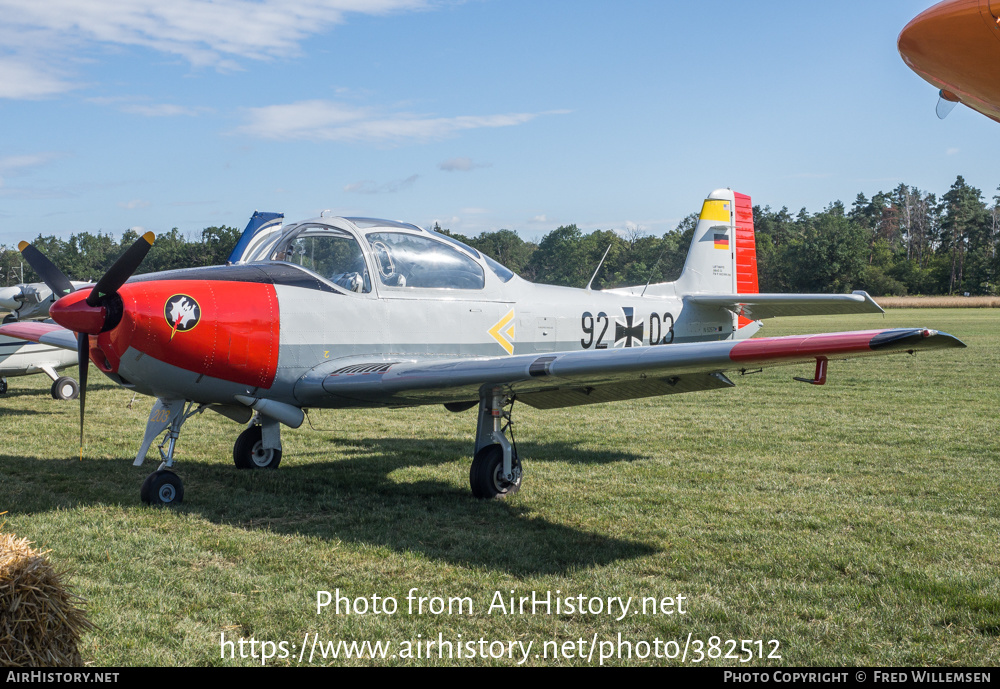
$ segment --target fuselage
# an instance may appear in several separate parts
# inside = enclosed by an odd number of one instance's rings
[[[350,401],[331,397],[317,400],[296,386],[313,371],[344,372],[390,362],[655,346],[733,338],[739,325],[734,315],[723,309],[685,309],[682,296],[638,296],[628,291],[595,291],[529,283],[465,245],[413,226],[372,221],[325,223],[321,218],[291,228],[255,262],[135,276],[118,290],[122,303],[122,318],[113,328],[90,338],[90,358],[102,371],[125,386],[159,397],[231,404],[235,395],[261,396],[299,406],[350,406]],[[86,291],[65,298],[83,300]]]

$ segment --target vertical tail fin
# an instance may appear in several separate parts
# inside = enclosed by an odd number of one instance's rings
[[[756,253],[751,200],[749,196],[726,189],[719,189],[711,193],[703,205],[683,270],[675,284],[676,294],[706,293],[727,294],[758,292]]]
[[[712,192],[703,204],[681,275],[675,282],[660,283],[641,287],[621,288],[622,292],[655,296],[681,296],[696,294],[755,294],[759,292],[752,206],[750,196],[727,189],[719,189]],[[740,318],[740,327],[750,321]]]

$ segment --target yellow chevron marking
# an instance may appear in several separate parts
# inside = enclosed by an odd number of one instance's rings
[[[702,211],[700,217],[701,220],[722,221],[727,223],[731,220],[730,209],[730,202],[723,200],[715,200],[709,199],[704,202]]]
[[[488,332],[509,355],[513,355],[514,328],[515,330],[514,313],[514,309],[510,309],[495,325],[490,328]]]

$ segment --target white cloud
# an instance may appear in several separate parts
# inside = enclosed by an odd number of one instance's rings
[[[311,100],[246,109],[248,123],[236,129],[237,133],[259,138],[282,140],[372,142],[390,144],[408,141],[430,141],[445,138],[466,130],[512,126],[525,123],[545,113],[519,113],[477,116],[436,117],[409,113],[382,113],[370,108],[358,107],[325,100]]]
[[[447,171],[470,171],[479,168],[490,167],[492,163],[478,163],[467,157],[454,157],[440,163],[438,167],[442,170]]]
[[[951,156],[958,154],[961,150],[959,148],[951,147],[946,150],[946,155]]]
[[[50,69],[44,66],[32,64],[25,58],[18,58],[2,57],[0,61],[0,98],[27,100],[40,99],[70,90],[74,87],[71,83],[64,81]]]
[[[395,193],[410,188],[417,180],[420,175],[415,174],[403,179],[385,183],[380,185],[373,181],[369,180],[364,180],[345,186],[344,191],[352,193],[369,194]]]
[[[52,152],[16,155],[0,157],[0,176],[8,177],[26,174],[32,169],[46,164],[60,157],[60,154]]]
[[[207,112],[211,112],[211,108],[201,107],[189,107],[170,104],[152,104],[148,105],[138,104],[132,104],[121,107],[122,112],[150,117],[196,116]]]
[[[131,210],[141,208],[145,208],[151,205],[149,201],[135,199],[127,202],[119,202],[117,205],[122,208]]]
[[[166,2],[159,0],[49,0],[34,2],[19,0],[0,0],[0,12],[4,26],[0,34],[42,33],[52,40],[48,46],[61,46],[69,42],[81,45],[96,43],[137,46],[178,55],[197,66],[235,67],[232,57],[255,59],[290,56],[300,53],[299,44],[312,35],[320,34],[343,22],[346,15],[352,13],[375,15],[427,8],[431,0],[173,0]],[[10,46],[10,40],[0,44]]]

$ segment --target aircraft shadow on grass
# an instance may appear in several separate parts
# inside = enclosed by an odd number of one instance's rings
[[[419,478],[410,482],[393,480],[393,473],[450,464],[467,453],[467,442],[397,438],[373,438],[340,442],[340,455],[348,458],[326,462],[318,452],[298,453],[297,458],[276,470],[239,471],[218,463],[184,462],[191,481],[201,486],[194,499],[174,509],[195,513],[212,522],[248,529],[382,546],[398,552],[412,552],[460,566],[483,567],[516,575],[551,575],[643,557],[656,552],[657,548],[642,542],[587,531],[539,517],[518,501],[481,501],[470,496],[464,486],[464,467],[459,481]],[[5,473],[39,485],[31,491],[30,505],[10,505],[22,513],[93,504],[131,505],[139,478],[119,460],[53,460],[0,456]],[[628,452],[586,451],[570,443],[523,443],[524,450],[535,460],[555,459],[576,463],[604,463],[639,459]],[[12,496],[5,496],[0,482],[0,501],[9,503]],[[440,471],[454,472],[451,465]]]

